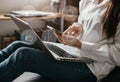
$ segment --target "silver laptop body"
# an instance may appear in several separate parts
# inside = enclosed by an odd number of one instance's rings
[[[27,30],[31,30],[37,38],[35,43],[33,44],[37,46],[37,48],[43,51],[50,56],[50,57],[59,61],[63,61],[78,62],[92,62],[93,60],[83,57],[75,57],[71,55],[66,52],[66,55],[65,53],[61,56],[57,54],[50,49],[51,46],[52,48],[51,44],[50,47],[48,43],[48,45],[45,44],[33,29],[30,24],[15,16],[11,14],[8,15],[11,17],[11,18],[19,28],[23,31]],[[58,51],[57,49],[58,52],[60,48],[57,46],[52,45],[54,46],[52,47],[57,47]],[[63,56],[64,55],[66,56]]]

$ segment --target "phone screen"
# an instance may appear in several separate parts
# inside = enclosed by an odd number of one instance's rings
[[[58,38],[62,38],[62,33],[58,30],[50,26],[48,26],[46,27],[56,33],[58,37],[56,38],[60,37]]]
[[[58,30],[50,26],[47,26],[47,28],[60,35],[62,35],[62,33]]]

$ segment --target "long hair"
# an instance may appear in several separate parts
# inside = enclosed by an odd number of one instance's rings
[[[108,16],[103,25],[105,34],[106,34],[107,38],[107,39],[114,38],[116,33],[117,27],[120,21],[120,0],[111,0],[112,2],[112,7],[111,11]]]

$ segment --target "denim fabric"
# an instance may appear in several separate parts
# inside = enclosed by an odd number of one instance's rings
[[[0,52],[0,82],[10,82],[16,78],[24,72],[28,71],[31,72],[37,73],[48,78],[55,80],[59,80],[61,82],[68,82],[66,81],[73,82],[96,82],[96,77],[94,76],[86,65],[85,63],[69,62],[57,61],[52,59],[47,55],[49,54],[44,54],[46,53],[42,51],[31,47],[32,45],[29,43],[19,41],[15,41],[17,42],[14,42]]]

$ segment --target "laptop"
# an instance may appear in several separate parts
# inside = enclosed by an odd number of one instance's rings
[[[88,58],[82,57],[77,57],[72,55],[61,48],[60,47],[53,44],[50,44],[46,42],[46,43],[43,41],[41,39],[33,29],[32,26],[25,21],[24,21],[21,19],[11,14],[8,15],[11,17],[11,18],[19,28],[23,31],[27,30],[31,30],[31,31],[37,38],[35,43],[34,41],[34,45],[38,47],[37,48],[43,51],[47,54],[50,55],[48,56],[55,60],[59,61],[63,61],[76,62],[90,62],[94,61]]]

